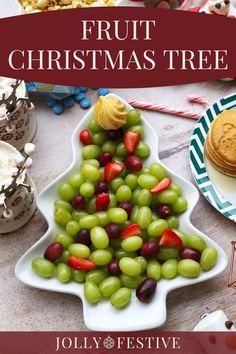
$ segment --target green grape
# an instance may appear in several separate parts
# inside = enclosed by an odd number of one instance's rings
[[[88,272],[87,271],[86,277],[86,281],[95,283],[97,286],[101,284],[100,283],[108,277],[107,273],[103,270],[101,269],[94,269]]]
[[[65,226],[72,218],[71,214],[66,210],[62,208],[61,208],[54,210],[54,218],[57,223],[62,226]]]
[[[55,271],[53,263],[43,258],[39,257],[32,259],[32,268],[36,274],[44,278],[51,278]]]
[[[172,211],[175,213],[183,213],[188,207],[188,203],[186,199],[182,197],[178,197],[176,201],[176,202],[173,203],[171,207],[172,207]]]
[[[111,182],[111,187],[114,192],[116,192],[120,186],[124,185],[125,183],[124,184],[124,179],[121,177],[118,177],[114,178]]]
[[[69,246],[68,249],[71,255],[79,258],[83,258],[85,259],[89,257],[90,255],[90,251],[89,247],[83,244],[78,243],[74,243]]]
[[[79,222],[72,220],[70,220],[66,225],[66,230],[67,234],[71,236],[75,236],[80,230],[81,228]]]
[[[203,250],[200,261],[200,264],[204,271],[208,271],[209,270],[216,264],[218,256],[216,249],[212,247],[208,247]]]
[[[179,224],[179,221],[177,217],[173,216],[170,216],[166,219],[168,223],[168,228],[173,229],[178,228]]]
[[[60,200],[56,200],[58,201],[55,201],[54,205],[55,209],[59,209],[61,208],[67,210],[70,214],[73,210],[72,205],[68,202]]]
[[[130,217],[131,223],[135,223],[137,222],[137,218],[139,210],[139,207],[138,206],[134,206],[131,213]]]
[[[99,249],[101,250],[96,250],[93,252],[92,252],[90,256],[90,260],[94,263],[99,266],[103,266],[108,264],[112,259],[112,253],[104,249]]]
[[[141,115],[140,117],[140,112],[134,109],[133,109],[129,111],[128,112],[126,125],[123,127],[126,128],[130,127],[139,123],[140,121]]]
[[[88,215],[87,212],[80,210],[74,210],[72,213],[72,219],[78,222],[79,222],[82,217]]]
[[[89,215],[82,217],[80,220],[80,224],[81,228],[86,229],[91,229],[96,226],[98,226],[99,222],[99,220],[97,216],[93,215]]]
[[[171,190],[164,190],[158,193],[157,194],[157,199],[159,203],[166,204],[172,204],[176,202],[178,197],[176,192]]]
[[[82,156],[84,160],[91,159],[97,159],[101,152],[101,148],[99,146],[92,144],[91,145],[87,145],[82,148],[81,150]]]
[[[129,130],[135,132],[135,133],[139,133],[141,136],[142,138],[144,135],[144,128],[140,125],[133,125],[133,126],[129,128]]]
[[[142,159],[146,158],[150,156],[150,147],[146,144],[144,142],[140,141],[135,151],[135,155]]]
[[[100,176],[100,170],[92,165],[87,163],[82,165],[81,172],[83,175],[85,177],[94,181],[98,180]]]
[[[137,183],[138,177],[134,174],[128,174],[125,178],[125,184],[130,187],[132,191],[135,190],[136,186],[137,188]]]
[[[109,193],[110,201],[108,208],[110,209],[111,208],[115,208],[117,205],[117,201],[115,195],[113,193]]]
[[[102,297],[101,293],[98,287],[95,283],[91,282],[86,282],[84,285],[84,296],[87,301],[92,304],[95,304],[99,302]]]
[[[196,277],[199,276],[200,272],[200,264],[197,262],[191,259],[184,259],[180,261],[178,265],[178,270],[179,274],[185,277],[190,278]]]
[[[179,248],[177,247],[172,247],[167,246],[163,247],[160,247],[157,254],[157,259],[160,260],[177,259],[179,258]]]
[[[146,229],[149,225],[151,223],[152,213],[150,208],[145,206],[142,207],[141,206],[138,212],[137,218],[137,222],[141,229]]]
[[[66,249],[70,246],[70,245],[74,243],[74,241],[73,237],[70,236],[66,234],[62,233],[59,233],[54,236],[54,241],[57,242],[61,243],[65,250]]]
[[[161,270],[161,266],[159,262],[157,260],[153,259],[152,259],[148,261],[147,266],[146,272],[147,276],[152,278],[156,280],[158,280],[160,279],[162,274]]]
[[[75,192],[72,186],[68,183],[62,183],[64,184],[60,184],[59,187],[58,191],[61,198],[65,201],[71,201],[75,195]]]
[[[141,190],[142,189],[138,187],[133,191],[132,196],[130,201],[133,206],[137,205],[138,201],[138,197],[139,193]]]
[[[79,172],[75,173],[74,173],[70,176],[69,181],[70,185],[74,188],[80,188],[80,187],[86,180],[86,178]]]
[[[138,177],[138,185],[142,188],[148,189],[152,189],[154,187],[158,184],[158,179],[155,177],[149,174],[143,174]]]
[[[188,246],[194,248],[199,251],[202,252],[203,252],[206,247],[206,243],[205,242],[200,236],[196,235],[190,235],[188,239]]]
[[[88,201],[86,207],[86,212],[89,214],[95,214],[96,210],[96,199],[95,197]]]
[[[80,271],[72,269],[72,279],[75,281],[80,283],[84,282],[86,275],[86,271]]]
[[[162,266],[162,274],[164,278],[168,279],[172,279],[176,277],[178,270],[178,264],[177,260],[173,259],[168,259],[170,260],[165,261]]]
[[[177,193],[178,197],[181,197],[182,195],[182,190],[180,186],[176,184],[172,183],[169,188],[171,190],[175,191]]]
[[[100,168],[100,164],[98,160],[96,159],[86,159],[86,160],[82,162],[82,166],[85,164],[89,164],[97,168]]]
[[[154,176],[159,180],[157,181],[160,181],[169,176],[168,175],[168,174],[164,167],[160,164],[158,163],[154,163],[150,166],[149,171],[150,169],[150,174]]]
[[[147,260],[142,256],[137,256],[136,258],[135,256],[135,260],[141,265],[141,273],[144,273],[147,267]]]
[[[107,135],[106,131],[103,131],[93,134],[93,140],[94,144],[99,145],[103,145],[107,139]]]
[[[120,277],[120,278],[122,285],[128,288],[135,289],[140,285],[143,279],[142,276],[139,275],[134,277],[132,275],[132,277],[125,274],[121,274]]]
[[[72,271],[70,267],[67,264],[63,263],[59,263],[56,268],[56,276],[59,281],[63,283],[68,283],[72,278]]]
[[[109,152],[113,155],[115,155],[116,151],[117,145],[116,143],[110,140],[106,141],[102,146],[102,151],[105,152]]]
[[[99,181],[103,181],[104,179],[104,167],[100,167],[99,170],[100,176],[98,180]]]
[[[142,231],[142,236],[143,242],[145,242],[149,241],[149,235],[147,231],[147,229],[143,230]],[[156,241],[155,239],[154,242]]]
[[[93,118],[89,121],[88,126],[88,128],[94,133],[100,132],[104,130],[103,129],[100,125],[98,125],[95,119]]]
[[[128,216],[125,210],[121,208],[110,208],[107,212],[109,220],[112,222],[119,224],[121,224],[125,222],[128,218]]]
[[[119,266],[122,272],[127,275],[131,277],[135,277],[141,274],[142,270],[142,268],[140,264],[135,260],[131,258],[127,257],[122,257],[119,262]]]
[[[152,222],[160,219],[160,217],[154,212],[152,212]]]
[[[61,255],[59,259],[59,262],[66,263],[67,263],[67,262],[71,255],[69,251],[68,250],[64,250]]]
[[[143,241],[141,237],[139,236],[131,236],[129,237],[128,237],[121,242],[121,246],[124,251],[129,252],[136,251],[142,247]]]
[[[99,288],[100,291],[104,297],[109,298],[118,290],[119,290],[121,286],[121,282],[119,278],[115,276],[111,276],[107,278],[100,283]]]
[[[131,198],[132,194],[132,190],[127,185],[123,185],[119,187],[116,192],[116,198],[117,202],[128,202]]]
[[[121,240],[118,238],[113,238],[115,239],[110,239],[110,246],[115,250],[117,250],[121,248]]]
[[[116,154],[120,157],[124,157],[128,154],[127,153],[124,143],[121,143],[117,145]]]
[[[137,202],[138,206],[148,206],[150,205],[152,200],[152,196],[148,189],[141,189],[143,190],[139,191],[137,198]]]
[[[107,226],[109,223],[110,222],[106,211],[102,211],[100,212],[96,212],[94,215],[98,217],[99,221],[99,225],[103,227]]]
[[[100,226],[96,226],[92,228],[91,233],[91,240],[94,246],[98,249],[104,249],[108,247],[109,245],[109,239],[108,235],[104,229]]]
[[[114,293],[113,294],[110,299],[111,304],[116,308],[122,308],[126,306],[131,300],[131,296],[132,294],[130,289],[123,287],[122,287]]]
[[[120,260],[120,259],[124,257],[135,258],[137,255],[137,253],[133,251],[134,252],[127,252],[122,249],[118,249],[115,251],[115,255],[116,259]]]

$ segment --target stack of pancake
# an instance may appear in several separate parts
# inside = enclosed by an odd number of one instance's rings
[[[232,177],[236,177],[236,109],[231,110],[226,110],[221,113],[215,118],[210,127],[210,129],[205,142],[205,152],[208,159],[213,166],[218,170],[224,174]]]

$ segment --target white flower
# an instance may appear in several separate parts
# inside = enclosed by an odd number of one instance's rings
[[[31,143],[27,143],[24,148],[24,150],[26,154],[26,155],[30,156],[31,155],[35,152],[36,148],[36,147],[35,145]]]
[[[24,157],[20,154],[18,154],[15,158],[15,163],[17,167],[22,167],[25,161]]]

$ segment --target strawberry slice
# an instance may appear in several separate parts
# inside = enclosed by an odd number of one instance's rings
[[[124,167],[125,166],[117,162],[111,162],[107,164],[106,165],[104,169],[104,178],[105,182],[109,182],[116,177],[123,171]]]
[[[121,236],[121,239],[123,239],[127,238],[131,236],[141,236],[141,232],[140,228],[138,224],[131,224],[122,232]]]
[[[172,181],[170,178],[165,178],[160,182],[155,186],[155,187],[150,190],[151,194],[155,194],[162,191],[166,189],[171,185]]]
[[[163,233],[161,237],[159,242],[159,246],[168,246],[179,247],[183,247],[183,243],[181,239],[174,231],[170,229],[166,229]]]
[[[96,209],[97,213],[99,211],[104,211],[108,208],[110,201],[110,199],[109,194],[105,193],[100,193],[102,194],[97,195],[96,200]]]
[[[70,267],[76,270],[84,270],[88,271],[93,269],[96,268],[96,264],[88,260],[82,258],[74,257],[76,256],[71,256],[68,260],[67,262]]]
[[[132,154],[135,150],[141,138],[141,135],[138,133],[127,130],[124,134],[124,144],[126,149],[129,154]]]
[[[88,129],[85,129],[81,131],[79,135],[80,142],[85,145],[89,145],[94,143],[93,142],[92,138]]]

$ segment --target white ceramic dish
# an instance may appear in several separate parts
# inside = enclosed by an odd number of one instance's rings
[[[81,146],[77,138],[78,132],[85,128],[92,115],[92,108],[77,127],[72,136],[73,161],[66,171],[53,182],[38,196],[37,201],[38,208],[44,216],[48,223],[48,229],[44,236],[20,259],[16,266],[15,272],[17,277],[26,284],[37,288],[72,294],[80,297],[83,303],[84,317],[84,322],[89,329],[101,331],[129,331],[150,329],[163,325],[166,319],[166,296],[171,290],[188,285],[190,285],[207,280],[221,273],[227,267],[227,257],[223,250],[213,241],[194,227],[190,221],[191,214],[199,198],[199,194],[196,188],[190,183],[174,173],[169,171],[174,180],[183,188],[185,197],[189,200],[189,208],[180,218],[180,229],[189,234],[199,234],[210,245],[217,249],[219,256],[216,266],[208,272],[204,272],[197,279],[187,279],[179,276],[174,279],[169,281],[164,279],[158,282],[157,290],[154,299],[148,304],[144,304],[140,302],[133,296],[131,304],[126,308],[122,310],[115,310],[107,300],[96,305],[92,305],[88,304],[83,295],[83,286],[74,282],[67,284],[61,284],[56,278],[46,279],[41,278],[34,273],[31,268],[31,262],[34,257],[43,255],[45,248],[50,244],[53,235],[59,228],[55,223],[53,219],[53,205],[55,200],[58,199],[57,187],[62,181],[66,181],[71,173],[79,168],[81,161]],[[143,122],[145,129],[145,140],[149,143],[152,153],[145,164],[148,165],[153,162],[159,161],[158,156],[158,139],[152,127],[143,118]],[[127,109],[132,109],[130,105],[126,104]]]

